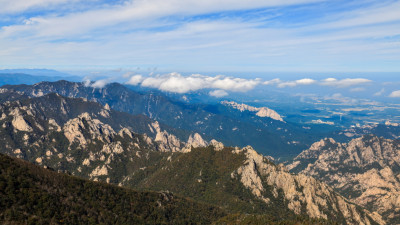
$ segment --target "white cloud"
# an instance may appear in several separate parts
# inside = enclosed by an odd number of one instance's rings
[[[186,93],[191,91],[195,91],[203,88],[207,88],[206,82],[204,78],[200,76],[194,75],[189,77],[185,77],[177,73],[171,73],[166,75],[145,78],[142,82],[141,86],[148,87],[157,88],[163,91],[173,92],[178,93]]]
[[[86,78],[83,78],[82,84],[83,83],[85,87],[89,87],[91,83],[90,79],[88,77],[84,77]]]
[[[288,87],[294,87],[298,85],[309,85],[315,83],[316,81],[312,79],[306,78],[297,80],[293,81],[290,81],[278,83],[278,85],[277,86],[281,88]]]
[[[222,90],[213,90],[215,91],[210,91],[209,94],[211,96],[219,98],[222,97],[227,96],[228,94],[226,91]]]
[[[312,79],[306,78],[298,80],[294,81],[298,84],[303,85],[307,85],[315,83],[316,81]]]
[[[143,80],[143,76],[141,75],[133,75],[129,80],[125,82],[125,84],[134,85],[136,85],[140,84]]]
[[[211,81],[211,86],[212,88],[216,88],[233,91],[238,92],[245,92],[250,90],[260,83],[260,79],[254,79],[250,80],[239,78],[226,77],[224,78],[218,79],[210,81]]]
[[[264,85],[272,85],[277,84],[283,82],[278,78],[273,79],[268,81],[263,82]]]
[[[290,87],[294,87],[298,84],[294,81],[289,81],[285,82],[282,82],[277,85],[279,88]]]
[[[205,0],[201,1],[195,0],[129,0],[122,3],[124,4],[106,4],[102,7],[82,12],[69,14],[62,16],[36,17],[30,18],[25,25],[18,25],[6,28],[11,32],[31,32],[37,35],[33,36],[53,36],[57,37],[62,36],[64,37],[88,32],[103,27],[107,27],[123,23],[127,24],[132,23],[136,25],[141,24],[147,25],[146,22],[169,16],[188,16],[235,10],[241,10],[281,6],[294,5],[313,2],[318,2],[322,0],[286,0],[282,1],[276,0],[251,0],[247,1],[237,0],[222,0],[218,1],[210,0]],[[49,4],[53,2],[62,2],[66,0],[16,0],[20,3],[19,11],[32,6]],[[10,2],[10,8],[15,1],[1,0],[0,1]],[[23,2],[33,1],[36,3],[28,4]]]
[[[111,82],[111,80],[109,79],[100,79],[102,80],[98,80],[91,84],[90,86],[94,88],[102,88],[106,86],[107,84]]]
[[[156,88],[160,90],[165,91],[179,93],[186,93],[191,91],[195,91],[207,88],[225,90],[237,92],[245,92],[250,90],[260,83],[260,79],[245,79],[239,78],[227,77],[220,75],[214,77],[197,74],[190,75],[185,77],[178,73],[171,73],[164,75],[144,78],[141,84],[142,86]]]
[[[338,87],[339,88],[344,88],[357,85],[369,83],[372,81],[367,79],[361,78],[345,78],[347,79],[338,80],[334,78],[327,78],[320,83],[321,85]]]
[[[396,90],[398,91],[394,91],[388,96],[391,97],[396,98],[400,97],[400,90]]]
[[[322,81],[324,82],[335,82],[338,80],[335,78],[327,78]]]

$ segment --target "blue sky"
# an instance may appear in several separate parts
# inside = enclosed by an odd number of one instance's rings
[[[400,72],[400,1],[370,0],[348,1],[336,0],[332,1],[316,0],[201,0],[134,0],[130,1],[74,0],[0,0],[0,68],[47,68],[63,70],[94,70],[122,68],[128,70],[138,68],[156,68],[161,71],[194,72],[224,71],[229,72],[305,72]]]

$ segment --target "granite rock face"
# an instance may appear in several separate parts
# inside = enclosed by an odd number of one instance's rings
[[[287,167],[292,171],[314,177],[328,184],[352,201],[365,207],[372,211],[380,213],[386,221],[391,224],[400,224],[400,141],[394,140],[386,139],[371,135],[367,135],[362,137],[354,139],[347,143],[338,143],[331,139],[325,139],[315,143],[308,149],[304,151],[294,159],[294,162]]]

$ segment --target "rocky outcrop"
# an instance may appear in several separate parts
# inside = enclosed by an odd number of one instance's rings
[[[170,134],[166,131],[161,129],[159,124],[157,120],[150,125],[149,126],[150,130],[154,132],[156,136],[154,140],[155,141],[159,144],[159,150],[162,151],[169,151],[176,152],[181,151],[182,142],[174,135]]]
[[[196,148],[199,147],[206,147],[208,144],[201,136],[200,134],[196,133],[192,135],[191,134],[187,142],[187,145],[189,145]]]
[[[220,150],[224,148],[224,146],[222,143],[215,140],[214,139],[209,142],[205,141],[200,134],[196,133],[190,135],[186,143],[177,138],[175,135],[171,134],[164,130],[161,130],[159,123],[155,120],[149,127],[152,132],[156,134],[154,141],[158,144],[158,150],[164,152],[182,152],[186,153],[191,151],[191,148],[205,147],[209,145],[213,145],[216,150]]]
[[[13,116],[12,123],[13,126],[16,130],[21,131],[31,132],[33,131],[32,127],[28,125],[26,121],[22,115],[20,110],[18,109],[20,108],[14,108],[10,113],[9,115]]]
[[[282,117],[275,111],[269,108],[265,107],[255,107],[244,104],[240,104],[233,101],[222,101],[221,104],[229,106],[233,108],[237,109],[242,112],[245,111],[255,112],[255,114],[259,117],[268,117],[275,120],[282,121],[283,121]]]
[[[400,161],[400,143],[394,140],[379,138],[372,135],[369,135],[354,139],[347,143],[338,143],[331,139],[325,139],[313,144],[310,148],[304,151],[298,156],[294,160],[288,167],[291,171],[300,172],[306,175],[312,176],[325,182],[347,197],[352,201],[365,207],[372,211],[375,211],[383,215],[383,218],[392,224],[400,218],[400,173],[399,169]]]
[[[86,147],[88,143],[95,139],[100,140],[104,142],[111,143],[112,137],[116,135],[116,132],[108,125],[103,123],[97,119],[92,119],[88,113],[83,113],[76,118],[69,120],[63,127],[63,131],[65,136],[71,144],[77,141],[82,148]],[[89,137],[85,137],[84,131],[86,132]]]
[[[266,158],[259,154],[250,147],[234,150],[234,154],[246,154],[246,162],[230,176],[239,178],[243,185],[250,189],[253,194],[268,204],[270,200],[267,196],[268,190],[272,191],[273,197],[277,198],[280,192],[283,194],[283,198],[287,201],[288,208],[292,210],[297,214],[305,213],[313,218],[337,218],[339,222],[341,217],[346,224],[385,224],[380,215],[358,208],[355,204],[349,203],[347,199],[339,195],[331,188],[325,184],[320,182],[313,178],[302,174],[296,175],[289,173],[283,165],[277,166],[272,163]]]

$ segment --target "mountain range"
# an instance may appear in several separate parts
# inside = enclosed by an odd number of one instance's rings
[[[166,190],[204,203],[218,206],[230,213],[263,214],[275,221],[290,219],[295,220],[300,214],[308,218],[324,219],[351,224],[385,224],[378,214],[365,210],[350,202],[326,185],[310,177],[290,174],[283,165],[274,164],[271,157],[262,156],[250,147],[226,147],[220,142],[213,140],[208,143],[197,133],[191,134],[186,142],[160,128],[159,122],[150,120],[143,124],[126,122],[130,116],[132,121],[145,121],[141,117],[128,114],[119,114],[108,107],[80,98],[68,98],[53,93],[42,96],[25,98],[21,96],[19,100],[5,101],[1,104],[0,137],[3,143],[2,152],[52,169],[95,181],[99,181],[141,190],[161,191]],[[153,135],[135,133],[130,127],[134,127],[138,133],[144,131]],[[121,115],[127,119],[119,123]],[[121,124],[132,125],[126,128]]]
[[[63,96],[73,98],[83,98],[89,101],[94,101],[104,105],[108,104],[111,109],[136,115],[145,115],[152,119],[176,129],[199,133],[207,140],[216,139],[227,145],[244,147],[250,144],[263,153],[275,157],[282,157],[295,156],[314,142],[332,133],[324,124],[310,124],[306,127],[302,124],[290,123],[284,121],[278,113],[271,114],[274,118],[270,116],[259,116],[253,111],[239,109],[223,102],[216,104],[192,104],[174,100],[158,92],[147,92],[143,93],[134,91],[118,83],[111,83],[99,89],[86,84],[64,81],[57,82],[43,82],[33,85],[5,85],[1,88],[2,92],[14,92],[32,97],[41,96],[50,93],[57,93]],[[261,109],[266,111],[266,107]]]
[[[29,220],[35,223],[50,223],[82,221],[86,224],[107,223],[140,223],[185,224],[189,223],[216,224],[399,224],[399,188],[400,178],[399,141],[390,138],[396,138],[398,125],[390,123],[337,130],[325,129],[328,125],[318,124],[298,124],[286,120],[285,116],[268,107],[257,107],[229,100],[213,103],[192,103],[178,100],[155,90],[137,91],[117,83],[112,83],[100,88],[87,83],[64,81],[46,82],[29,85],[5,85],[0,88],[0,158],[3,162],[0,173],[0,189],[5,193],[0,210],[0,221],[11,224]],[[45,210],[53,201],[66,203],[57,209]],[[88,211],[80,210],[74,202],[85,202]],[[128,206],[126,199],[136,202],[138,197],[143,204]],[[276,157],[289,159],[286,165],[280,164]]]

